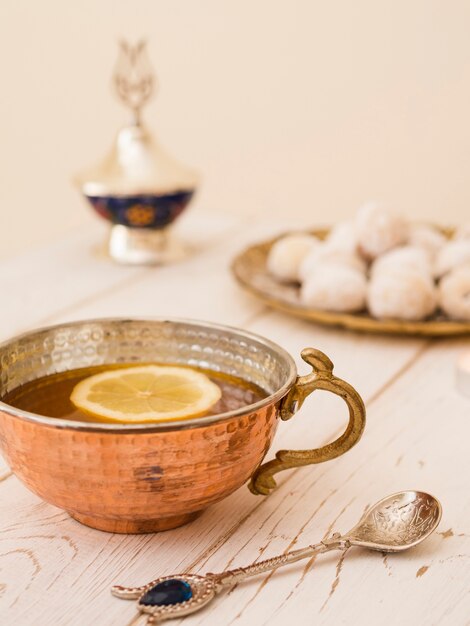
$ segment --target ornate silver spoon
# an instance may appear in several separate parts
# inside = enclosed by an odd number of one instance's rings
[[[429,536],[438,526],[442,512],[440,502],[429,494],[418,491],[404,491],[386,497],[366,511],[356,526],[343,536],[337,533],[319,543],[289,552],[279,556],[244,567],[215,574],[209,573],[204,576],[188,574],[160,577],[140,587],[131,587],[113,586],[112,594],[123,599],[138,599],[138,608],[141,613],[149,614],[148,624],[154,624],[164,620],[181,617],[197,611],[209,603],[218,593],[249,577],[284,566],[317,554],[337,549],[343,551],[352,546],[359,546],[383,552],[399,552],[417,545]]]

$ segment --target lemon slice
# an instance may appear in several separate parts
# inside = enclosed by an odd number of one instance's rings
[[[221,389],[204,374],[190,368],[171,366],[147,365],[109,370],[86,378],[75,386],[70,397],[71,402],[79,409],[88,414],[118,422],[152,422],[190,418],[203,415],[221,398]]]

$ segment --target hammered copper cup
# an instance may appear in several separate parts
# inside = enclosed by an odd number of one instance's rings
[[[105,319],[64,324],[24,334],[0,345],[0,397],[24,383],[49,374],[94,365],[151,361],[196,366],[237,376],[257,384],[267,392],[267,397],[257,403],[228,413],[183,421],[136,425],[78,422],[35,415],[0,402],[0,440],[2,451],[15,474],[35,493],[48,502],[65,510],[75,519],[89,526],[110,532],[133,533],[153,532],[174,528],[190,521],[207,507],[229,495],[248,480],[253,493],[266,495],[275,487],[274,474],[284,469],[325,461],[341,455],[360,439],[365,423],[365,409],[361,398],[351,386],[333,375],[331,361],[320,351],[307,347],[301,357],[314,368],[311,374],[298,376],[293,358],[280,347],[267,339],[241,330],[207,323],[176,320],[137,320]],[[306,396],[316,389],[328,390],[342,397],[349,407],[349,423],[344,433],[335,441],[321,448],[304,451],[279,451],[274,460],[260,465],[271,444],[279,419],[287,420],[299,409]]]

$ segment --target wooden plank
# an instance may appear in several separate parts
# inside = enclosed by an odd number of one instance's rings
[[[388,556],[352,549],[342,556],[329,555],[244,584],[199,615],[185,620],[185,626],[220,624],[221,614],[226,616],[225,624],[325,624],[386,623],[390,625],[432,624],[462,626],[469,623],[470,537],[468,526],[470,518],[470,478],[468,470],[468,453],[470,402],[454,391],[454,366],[463,341],[446,341],[426,351],[369,406],[369,424],[362,443],[338,461],[307,472],[299,472],[271,497],[269,518],[260,509],[225,542],[224,546],[201,564],[202,571],[217,571],[249,563],[254,557],[268,558],[291,548],[316,542],[335,530],[345,531],[355,523],[365,507],[388,493],[408,488],[427,490],[442,499],[444,513],[439,533],[417,548],[405,554]]]
[[[201,319],[231,324],[243,323],[253,315],[263,310],[264,306],[253,298],[240,291],[228,275],[228,258],[241,246],[238,239],[230,239],[222,241],[206,255],[202,255],[180,264],[159,268],[157,272],[143,274],[130,284],[95,297],[89,302],[74,307],[70,311],[60,312],[54,316],[54,322],[66,321],[96,317],[148,317],[163,316]]]
[[[289,485],[295,476],[304,481],[315,481],[328,470],[328,464],[323,467],[306,469],[280,478],[281,487],[277,494],[266,499],[252,496],[245,487],[209,510],[196,522],[184,528],[153,536],[129,537],[107,535],[81,526],[53,507],[41,502],[22,487],[15,478],[11,478],[1,486],[0,520],[4,544],[2,572],[10,572],[0,580],[7,585],[3,600],[7,613],[18,625],[27,624],[33,613],[37,626],[53,623],[59,626],[89,623],[109,624],[126,623],[135,614],[132,605],[112,598],[108,590],[113,583],[139,583],[155,576],[202,566],[209,557],[219,556],[225,565],[231,557],[236,557],[238,541],[247,542],[259,527],[269,527],[282,500],[289,494],[290,501],[298,499],[300,492]],[[354,378],[365,397],[372,397],[411,360],[424,342],[399,339],[392,340],[353,335],[314,327],[302,322],[294,322],[277,313],[268,313],[246,326],[273,338],[296,351],[308,343],[328,349],[338,366],[338,373],[345,377]],[[329,437],[342,420],[334,415],[338,409],[338,403],[320,395],[315,401],[319,409],[316,424],[300,417],[292,421],[292,428],[282,425],[275,446],[305,446],[306,434],[312,443]],[[233,607],[219,602],[214,618],[225,623],[234,616]],[[22,549],[23,566],[13,571],[9,566],[13,551]],[[259,543],[243,556],[249,560],[255,557],[264,543]],[[365,357],[369,350],[375,357],[359,359],[357,352],[359,344]],[[28,585],[28,594],[21,595],[24,585]],[[360,454],[360,447],[347,456]],[[21,576],[23,582],[17,587],[17,576]],[[75,548],[67,548],[69,539]],[[315,497],[324,497],[321,490]]]
[[[5,339],[12,335],[32,327],[51,323],[60,311],[67,313],[80,303],[91,302],[94,297],[113,293],[117,289],[132,285],[136,280],[157,275],[159,268],[126,267],[115,264],[104,254],[104,233],[97,222],[96,228],[92,230],[83,228],[48,245],[30,251],[21,256],[6,259],[0,263],[0,291],[5,295],[2,305],[0,338]],[[213,247],[218,245],[242,223],[239,218],[189,212],[179,228],[179,235],[193,251],[194,259],[207,255]]]
[[[229,273],[230,262],[234,255],[251,242],[271,236],[289,226],[281,220],[276,220],[267,225],[264,221],[252,223],[249,229],[242,225],[232,229],[229,234],[222,238],[205,254],[189,258],[182,263],[159,268],[152,272],[143,274],[129,284],[96,295],[89,301],[73,307],[68,311],[60,311],[51,318],[55,322],[67,321],[97,317],[133,316],[138,317],[166,316],[199,319],[232,325],[245,325],[250,320],[266,310],[263,304],[239,288]]]

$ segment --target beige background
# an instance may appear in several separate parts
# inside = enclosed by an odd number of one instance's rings
[[[120,36],[147,37],[161,84],[160,94],[147,111],[146,119],[176,156],[201,170],[205,180],[193,209],[308,217],[312,224],[345,217],[365,200],[375,198],[412,215],[448,222],[468,219],[470,203],[470,5],[468,1],[369,0],[317,2],[309,0],[85,0],[79,2],[2,0],[0,4],[0,63],[2,91],[0,101],[0,256],[46,241],[83,223],[98,229],[97,222],[70,182],[73,173],[97,159],[107,148],[126,114],[110,93],[110,77]]]

